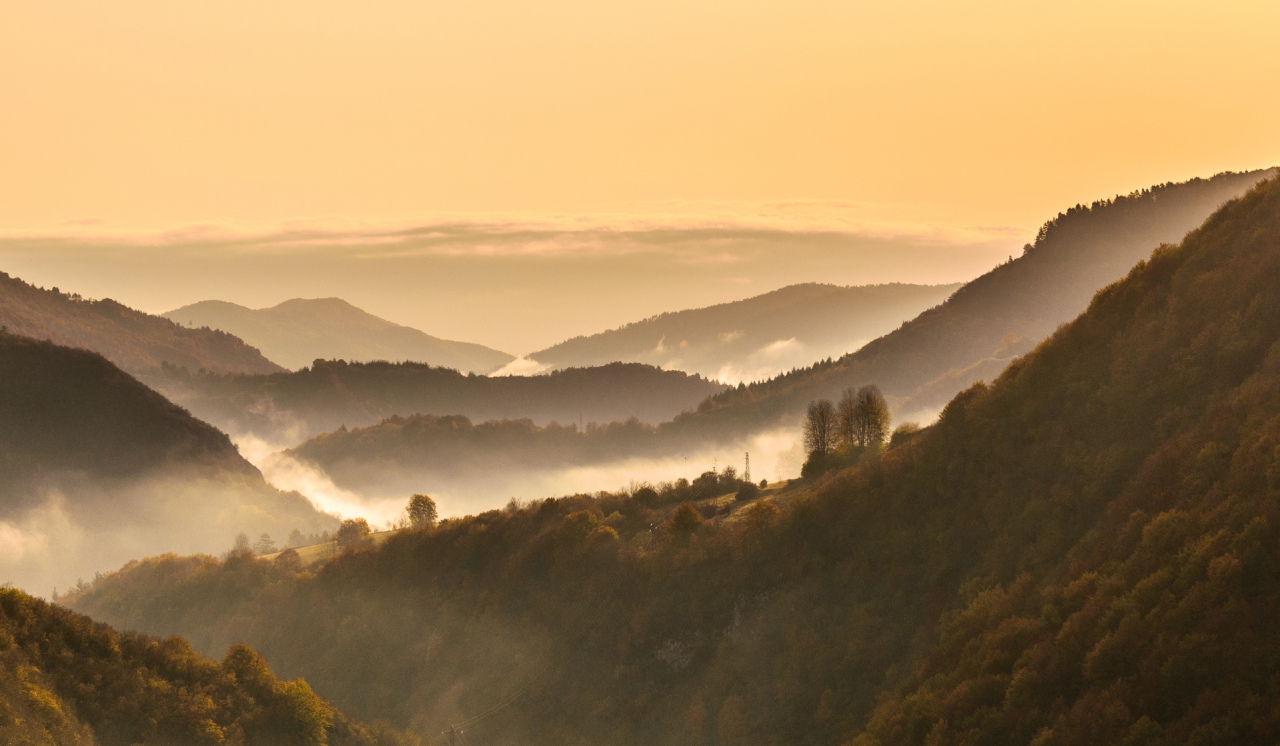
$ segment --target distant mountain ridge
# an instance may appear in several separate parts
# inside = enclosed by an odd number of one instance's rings
[[[594,366],[616,361],[645,363],[699,374],[728,383],[769,378],[785,370],[831,356],[839,357],[886,333],[950,296],[961,284],[929,286],[897,283],[847,287],[816,283],[796,284],[743,300],[706,307],[665,313],[594,335],[576,337],[526,357],[554,368]]]
[[[90,300],[55,288],[44,290],[0,271],[0,326],[15,334],[52,341],[57,344],[94,350],[131,373],[157,369],[166,363],[192,370],[204,369],[219,373],[273,373],[283,369],[231,334],[206,328],[186,328],[166,319],[129,308],[110,299]]]
[[[769,381],[723,392],[663,428],[695,438],[735,438],[786,422],[794,423],[811,400],[837,397],[847,388],[874,383],[888,396],[898,418],[934,415],[950,398],[976,381],[993,379],[1008,364],[1083,311],[1097,291],[1123,277],[1131,267],[1161,245],[1178,242],[1223,204],[1277,173],[1276,168],[1242,173],[1226,173],[1179,183],[1168,183],[1088,205],[1077,205],[1047,222],[1021,255],[963,286],[945,302],[849,355],[778,376]]]
[[[591,368],[573,368],[537,376],[482,376],[420,363],[317,361],[302,370],[263,376],[197,374],[170,368],[144,380],[163,394],[235,436],[251,434],[270,442],[293,444],[343,426],[358,427],[373,425],[388,417],[421,414],[462,415],[478,421],[497,419],[530,419],[543,424],[556,420],[560,424],[621,421],[634,417],[647,422],[661,422],[693,408],[710,395],[725,390],[724,385],[679,371],[666,371],[636,363],[617,363]]]
[[[353,362],[367,362],[376,360],[421,362],[456,369],[463,372],[488,373],[498,369],[514,359],[512,355],[477,344],[439,339],[418,330],[390,322],[368,313],[339,298],[292,299],[269,308],[253,309],[224,301],[208,300],[179,308],[162,315],[180,324],[211,327],[234,334],[263,350],[268,357],[293,371],[308,366],[316,359],[341,359]]]

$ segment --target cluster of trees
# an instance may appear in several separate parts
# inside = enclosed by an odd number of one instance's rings
[[[888,404],[876,385],[866,385],[857,390],[846,389],[837,405],[826,399],[813,401],[809,405],[803,428],[804,443],[807,459],[801,475],[807,477],[818,475],[838,466],[847,466],[868,451],[877,452],[884,444],[889,434],[890,416]]]
[[[696,508],[654,504],[692,489],[690,484],[538,502],[441,522],[434,531],[402,531],[373,551],[349,553],[302,575],[252,558],[157,558],[104,577],[70,601],[129,627],[186,634],[203,650],[246,639],[285,670],[301,674],[348,711],[427,731],[487,712],[472,735],[491,742],[740,744],[1211,743],[1271,744],[1280,730],[1280,638],[1274,621],[1280,609],[1280,183],[1272,183],[1224,209],[1180,246],[1165,248],[1096,298],[1088,312],[1007,370],[992,386],[976,385],[951,401],[938,420],[880,456],[790,491],[780,516],[769,510],[778,500],[757,500],[725,520],[706,520]]]
[[[351,720],[315,694],[304,680],[281,681],[254,650],[244,645],[233,645],[221,663],[199,656],[182,638],[155,639],[132,633],[116,633],[111,628],[8,588],[0,588],[0,742],[11,744],[58,744],[62,746],[121,746],[168,743],[201,746],[410,746],[421,742],[381,724],[367,726]]]

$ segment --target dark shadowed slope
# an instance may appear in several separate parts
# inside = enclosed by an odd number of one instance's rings
[[[897,284],[849,287],[811,283],[791,286],[744,300],[707,307],[663,314],[616,329],[585,337],[578,337],[527,356],[533,360],[557,368],[593,366],[615,361],[645,363],[699,374],[728,383],[764,379],[815,360],[843,356],[947,299],[960,284],[932,286]]]
[[[0,589],[0,742],[12,746],[129,746],[140,744],[278,746],[388,746],[418,743],[385,727],[368,727],[350,720],[314,694],[304,680],[289,682],[278,680],[254,651],[244,646],[233,647],[221,664],[200,656],[178,637],[161,641],[130,633],[120,634],[81,615],[47,604],[13,589]]]
[[[1018,257],[962,287],[946,302],[850,355],[788,374],[746,389],[724,392],[674,429],[690,428],[704,437],[731,437],[797,417],[814,398],[836,398],[844,389],[876,382],[888,397],[899,417],[931,417],[952,395],[978,380],[992,380],[1009,362],[1085,309],[1096,290],[1118,279],[1159,245],[1178,241],[1223,203],[1241,194],[1275,171],[1258,171],[1164,185],[1087,206],[1076,206],[1045,224],[1035,242]]]
[[[131,309],[111,300],[91,301],[53,289],[38,288],[0,272],[0,326],[15,334],[53,341],[57,344],[94,350],[124,369],[135,373],[158,369],[164,362],[193,370],[204,369],[221,373],[272,373],[282,369],[235,336],[206,328],[192,329],[184,328],[166,319]]]
[[[242,458],[227,436],[150,390],[96,353],[0,332],[0,529],[7,545],[0,553],[0,582],[15,582],[38,593],[115,565],[142,552],[198,549],[213,552],[230,546],[237,532],[269,532],[281,539],[295,528],[319,532],[337,523],[296,493],[283,493],[266,484],[258,470]]]
[[[192,375],[171,369],[146,381],[199,416],[236,435],[249,434],[278,443],[295,444],[311,436],[345,427],[368,426],[394,415],[406,416],[418,413],[459,414],[476,420],[529,418],[543,424],[554,421],[564,424],[620,421],[635,417],[648,422],[660,422],[692,408],[708,396],[725,389],[720,384],[678,371],[664,371],[641,364],[616,364],[529,377],[464,375],[455,370],[414,363],[348,363],[341,361],[317,361],[310,367],[294,372],[263,376]]]
[[[467,372],[490,373],[514,359],[512,355],[476,344],[439,339],[412,328],[395,324],[368,313],[338,298],[293,299],[269,308],[253,309],[222,301],[203,301],[168,312],[164,316],[182,325],[219,329],[235,335],[260,349],[274,361],[294,370],[308,366],[316,359],[340,359],[352,362],[365,362],[377,360],[420,362]]]
[[[106,576],[74,600],[76,608],[155,633],[181,632],[210,650],[244,639],[345,708],[438,732],[439,724],[500,709],[471,728],[476,742],[636,744],[670,743],[883,744],[1275,744],[1280,727],[1280,455],[1280,183],[1271,182],[1220,211],[1179,246],[1164,248],[1094,298],[1087,312],[1006,370],[992,386],[976,385],[951,401],[936,424],[897,448],[791,495],[787,512],[743,508],[740,521],[699,521],[699,512],[660,503],[669,490],[576,497],[495,511],[394,537],[379,549],[342,556],[313,574],[199,559],[161,558]],[[348,674],[355,667],[370,673],[354,685]]]

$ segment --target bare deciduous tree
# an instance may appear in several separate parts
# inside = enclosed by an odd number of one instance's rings
[[[809,406],[804,428],[804,443],[806,450],[810,455],[816,453],[824,456],[830,453],[834,445],[836,422],[835,408],[830,401],[825,399],[812,402]]]
[[[859,446],[866,447],[883,443],[889,433],[890,417],[888,406],[882,394],[874,384],[859,388],[854,403],[854,436]]]

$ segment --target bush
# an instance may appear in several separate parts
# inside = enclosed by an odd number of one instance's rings
[[[738,501],[743,502],[750,501],[756,499],[759,495],[761,489],[754,484],[749,482],[744,482],[739,487],[734,498]]]

